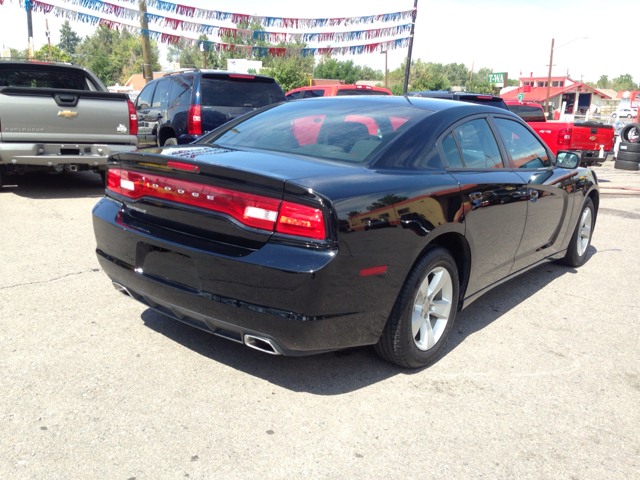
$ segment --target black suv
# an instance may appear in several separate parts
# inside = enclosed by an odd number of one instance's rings
[[[488,94],[483,94],[468,92],[444,91],[415,91],[407,93],[407,96],[412,96],[432,98],[454,100],[491,106],[508,110],[507,106],[502,98]]]
[[[264,106],[285,101],[284,93],[274,78],[258,75],[237,74],[228,72],[192,69],[168,74],[150,82],[145,86],[136,100],[136,109],[139,123],[138,136],[140,148],[191,143],[210,131],[239,116]]]

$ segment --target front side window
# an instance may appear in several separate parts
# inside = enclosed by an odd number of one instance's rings
[[[154,90],[156,86],[155,82],[154,84],[146,85],[140,94],[137,99],[137,109],[146,109],[150,108]]]
[[[169,79],[163,80],[159,82],[156,88],[153,99],[152,108],[166,108],[167,104],[167,95],[169,87]]]
[[[363,163],[370,159],[387,144],[419,121],[432,113],[428,110],[390,104],[372,104],[363,101],[347,102],[326,99],[303,102],[290,102],[260,113],[228,129],[205,138],[203,142],[229,147],[245,147],[321,158],[350,163]]]
[[[498,145],[491,129],[489,125],[485,119],[477,119],[463,124],[457,127],[453,131],[462,155],[463,164],[464,168],[476,169],[497,168],[504,168],[504,166]]]
[[[496,118],[495,120],[502,135],[505,140],[516,168],[525,168],[532,169],[547,168],[552,165],[547,152],[545,148],[539,140],[520,123],[510,120],[502,118]]]

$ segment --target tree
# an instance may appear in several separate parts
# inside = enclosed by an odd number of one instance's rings
[[[486,81],[482,82],[477,80],[474,78],[470,81],[466,82],[465,87],[467,92],[471,92],[475,93],[497,95],[499,94],[500,87],[498,87],[493,84]]]
[[[181,67],[189,67],[204,68],[204,61],[206,56],[206,65],[208,69],[213,69],[226,68],[226,63],[222,66],[221,58],[217,51],[211,49],[209,50],[200,51],[198,45],[192,45],[182,40],[178,45],[168,45],[167,60],[170,62],[179,62]],[[204,41],[209,41],[207,35],[200,35],[198,39]]]
[[[81,38],[76,32],[72,30],[68,20],[66,20],[60,29],[60,41],[57,46],[60,50],[68,55],[72,60],[75,56],[77,47],[81,42]]]
[[[274,78],[285,93],[293,89],[307,85],[307,72],[311,73],[313,58],[305,58],[293,56],[288,57],[274,58],[270,67],[261,69],[260,73]]]
[[[380,81],[384,80],[384,73],[380,70],[374,70],[370,67],[365,65],[361,67],[360,74],[360,80],[369,80]]]
[[[519,86],[519,80],[513,79],[508,78],[507,81],[507,86]]]
[[[361,79],[360,76],[361,72],[360,67],[356,66],[353,61],[341,61],[331,58],[323,58],[315,68],[313,73],[315,78],[324,79],[337,79],[344,80],[345,84],[354,84]]]
[[[34,52],[34,57],[36,60],[49,61],[51,58],[55,61],[68,62],[72,62],[72,57],[65,52],[61,50],[58,46],[52,45],[51,48],[51,57],[50,58],[49,51],[49,47],[47,43],[38,50]]]
[[[140,35],[131,33],[127,31],[110,30],[102,24],[92,35],[85,38],[78,46],[76,53],[76,61],[91,70],[107,85],[112,85],[116,83],[124,84],[132,73],[142,73],[142,39]],[[153,71],[157,71],[161,69],[158,59],[159,53],[156,41],[150,41],[150,53]]]
[[[602,88],[609,88],[609,87],[611,83],[607,75],[602,75],[598,81],[596,85],[597,87]]]
[[[617,91],[621,91],[636,90],[638,89],[638,85],[633,81],[633,77],[629,74],[625,74],[613,79],[611,88]]]

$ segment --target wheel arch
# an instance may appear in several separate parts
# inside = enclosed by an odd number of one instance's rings
[[[415,266],[428,252],[434,248],[440,247],[444,248],[450,252],[456,263],[460,283],[459,288],[459,298],[457,310],[461,311],[468,283],[471,266],[471,250],[468,242],[464,235],[457,231],[446,231],[432,238],[416,257],[409,271],[410,273]]]
[[[158,141],[158,146],[164,146],[165,141],[169,138],[176,138],[176,134],[174,128],[171,126],[162,126],[157,137]]]

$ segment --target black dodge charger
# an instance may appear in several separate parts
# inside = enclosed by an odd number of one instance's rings
[[[108,164],[106,196],[93,208],[98,260],[117,290],[166,315],[212,333],[271,354],[304,355],[369,344],[384,358],[405,367],[420,367],[433,361],[445,344],[457,312],[491,288],[545,261],[556,260],[579,267],[586,259],[600,199],[594,172],[580,167],[576,153],[559,152],[557,159],[527,124],[506,110],[454,101],[408,97],[341,97],[304,100],[263,108],[220,127],[193,145],[170,148],[155,148],[112,156]]]

